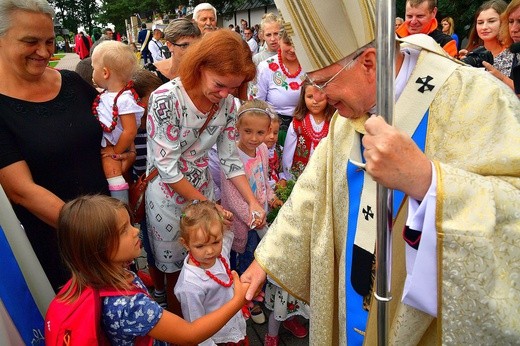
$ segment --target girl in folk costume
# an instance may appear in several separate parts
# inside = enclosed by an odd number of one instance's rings
[[[112,196],[128,204],[128,185],[123,176],[123,167],[119,157],[131,148],[145,109],[138,104],[139,97],[133,88],[132,76],[138,65],[136,57],[130,46],[117,41],[107,40],[99,44],[94,51],[92,56],[93,78],[94,83],[105,90],[93,101],[92,111],[103,129],[102,148],[102,163],[109,187]]]
[[[233,278],[229,264],[229,255],[233,238],[233,233],[225,229],[223,220],[232,216],[230,212],[223,211],[229,215],[222,215],[214,202],[196,200],[185,208],[180,221],[180,242],[188,252],[178,280],[175,287],[175,295],[181,303],[184,318],[188,321],[193,321],[208,313],[218,309],[233,298]],[[218,332],[199,345],[214,345],[218,344],[235,345],[249,345],[246,333],[246,321],[242,311],[238,311]]]
[[[242,284],[236,273],[231,273],[235,284],[228,300],[217,309],[202,316],[197,321],[189,322],[163,308],[149,296],[144,284],[134,273],[126,269],[129,262],[141,254],[141,242],[139,238],[139,230],[132,225],[128,207],[119,200],[106,196],[96,195],[79,197],[65,204],[60,213],[58,224],[58,240],[60,252],[65,263],[73,274],[69,285],[62,289],[56,299],[72,304],[86,288],[119,290],[121,294],[102,297],[101,316],[102,326],[111,345],[136,345],[136,339],[154,338],[154,345],[163,344],[159,340],[180,345],[195,344],[207,339],[225,325],[246,303],[244,296],[248,285]],[[49,322],[50,329],[54,325]]]
[[[269,165],[268,169],[269,183],[271,188],[275,189],[276,185],[280,180],[280,175],[282,171],[282,156],[283,148],[277,141],[281,122],[280,117],[276,116],[271,120],[271,124],[267,135],[264,140],[264,144],[265,143],[268,149],[269,159]]]
[[[283,180],[297,179],[306,166],[309,159],[318,144],[328,133],[330,121],[335,110],[324,98],[318,102],[313,96],[320,91],[306,81],[302,86],[302,90],[299,101],[294,113],[293,120],[289,128],[285,142],[282,160],[283,172],[281,176]]]

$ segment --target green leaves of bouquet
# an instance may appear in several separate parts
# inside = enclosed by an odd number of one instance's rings
[[[278,187],[275,192],[278,198],[281,200],[285,203],[289,197],[292,191],[295,184],[295,180],[288,180],[286,186],[284,187]],[[278,208],[271,209],[266,218],[268,224],[271,224],[274,220],[278,214],[279,211],[281,207],[276,207]]]

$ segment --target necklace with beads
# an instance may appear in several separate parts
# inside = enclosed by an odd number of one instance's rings
[[[329,123],[327,122],[324,123],[322,129],[319,131],[315,131],[310,118],[311,116],[309,113],[303,120],[302,128],[306,135],[310,138],[314,148],[318,145],[322,138],[323,139],[328,133],[329,127]]]
[[[225,259],[222,255],[217,256],[221,261],[224,267],[229,278],[229,282],[226,283],[221,280],[208,270],[205,270],[206,275],[210,276],[209,277],[220,285],[224,287],[230,287],[233,283],[233,279],[230,268],[229,267],[226,260]],[[197,261],[190,252],[189,254],[189,258],[193,263],[196,266],[200,268],[200,262]]]
[[[279,49],[278,52],[278,58],[280,67],[284,75],[288,77],[289,78],[295,78],[301,73],[302,69],[301,65],[299,64],[298,63],[298,68],[296,72],[294,74],[290,74],[285,67],[284,63],[283,65],[283,60],[281,54],[281,49]]]
[[[101,93],[97,95],[93,102],[92,107],[92,113],[99,122],[104,132],[110,133],[114,130],[117,125],[119,114],[117,103],[118,98],[124,91],[129,90],[132,94],[135,101],[139,104],[139,97],[136,91],[134,90],[132,81],[130,81],[124,88],[120,90],[114,99],[112,114],[112,121],[109,126],[106,126],[99,118],[98,108],[100,101],[101,96],[106,90]]]

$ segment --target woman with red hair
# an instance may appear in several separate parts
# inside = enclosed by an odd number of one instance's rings
[[[220,167],[248,203],[252,217],[251,224],[261,228],[265,223],[265,211],[257,201],[247,181],[235,142],[236,97],[245,99],[248,83],[254,78],[256,71],[249,48],[239,35],[228,30],[218,30],[207,34],[189,46],[180,63],[178,77],[158,88],[150,97],[147,123],[148,141],[148,173],[153,169],[158,169],[158,177],[149,183],[146,193],[146,204],[149,234],[157,268],[166,274],[166,293],[169,310],[181,315],[180,305],[172,293],[186,253],[178,241],[179,223],[183,209],[191,200],[213,200],[214,193],[213,184],[208,167],[208,151],[216,143]]]

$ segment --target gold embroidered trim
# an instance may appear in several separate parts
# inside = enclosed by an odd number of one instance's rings
[[[441,346],[442,340],[442,302],[443,298],[442,287],[442,276],[443,270],[442,265],[444,232],[442,228],[443,220],[443,215],[444,201],[446,197],[443,187],[443,178],[439,162],[433,161],[437,176],[437,186],[436,213],[435,218],[437,234],[437,300],[437,344]]]

